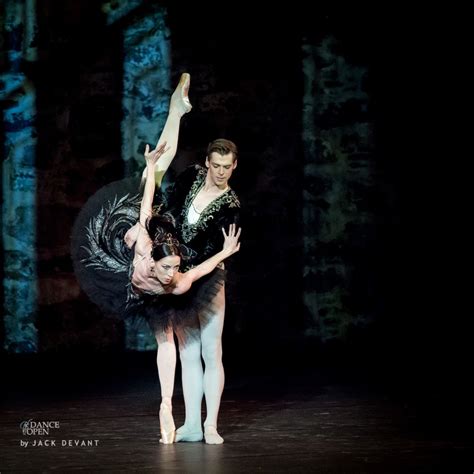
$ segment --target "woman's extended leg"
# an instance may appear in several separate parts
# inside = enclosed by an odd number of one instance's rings
[[[160,186],[163,177],[177,152],[177,148],[181,118],[184,114],[189,112],[192,107],[189,101],[188,94],[190,83],[190,74],[183,73],[178,85],[171,97],[169,110],[167,120],[157,143],[157,145],[166,142],[167,144],[167,150],[160,158],[155,167],[155,179],[157,186]]]

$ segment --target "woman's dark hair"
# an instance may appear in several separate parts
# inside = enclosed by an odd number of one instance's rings
[[[147,222],[147,230],[152,241],[153,242],[151,255],[153,260],[157,261],[167,256],[175,255],[181,257],[180,243],[176,237],[176,231],[173,217],[169,214],[158,214],[152,216]]]

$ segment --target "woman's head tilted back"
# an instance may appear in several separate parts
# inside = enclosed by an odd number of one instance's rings
[[[156,277],[162,284],[168,284],[172,282],[174,276],[179,270],[181,259],[181,255],[180,244],[176,237],[176,231],[173,219],[169,214],[152,216],[147,223],[147,230],[153,242],[151,256],[155,262],[154,271]]]

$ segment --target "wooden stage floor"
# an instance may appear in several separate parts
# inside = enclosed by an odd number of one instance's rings
[[[4,377],[0,443],[0,472],[83,472],[274,473],[433,473],[473,473],[472,430],[464,402],[457,404],[435,396],[424,398],[423,390],[409,398],[372,382],[370,378],[344,374],[335,369],[299,370],[297,374],[286,369],[250,374],[228,373],[222,404],[219,430],[225,439],[224,445],[212,446],[200,442],[159,445],[158,400],[159,388],[152,355],[141,356],[133,363],[110,370],[113,360],[89,369],[76,362],[67,370],[59,366],[24,367],[24,363],[12,364]],[[20,423],[27,420],[58,423],[46,436],[22,434]],[[174,403],[174,413],[177,426],[183,421],[184,408],[178,375]]]

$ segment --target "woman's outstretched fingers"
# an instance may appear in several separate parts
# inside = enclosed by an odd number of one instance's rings
[[[238,228],[237,233],[236,230],[236,224],[231,224],[230,223],[228,232],[227,234],[224,227],[221,228],[223,235],[225,239],[233,239],[236,241],[238,241],[241,234],[241,228]]]

